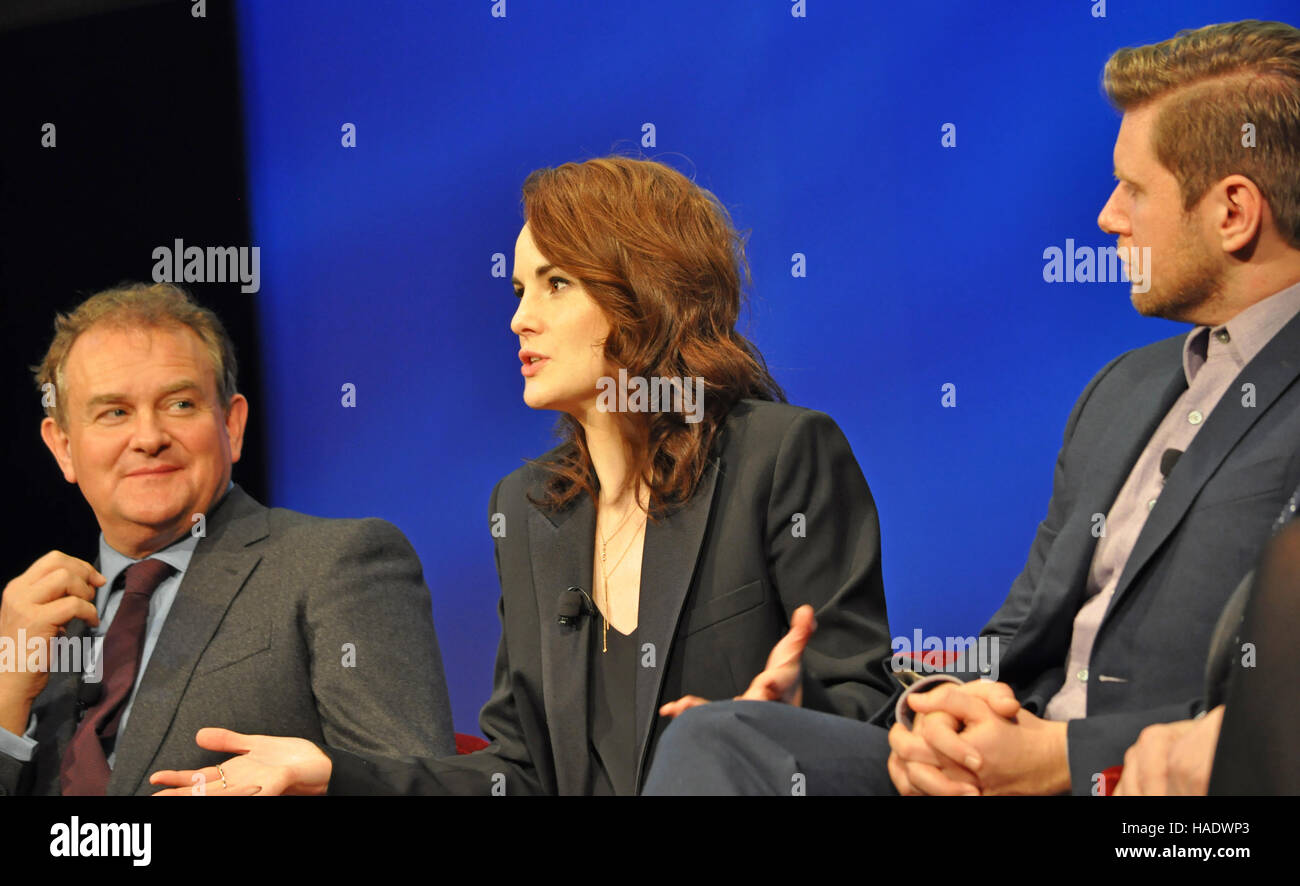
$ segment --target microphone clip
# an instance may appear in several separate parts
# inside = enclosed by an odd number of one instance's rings
[[[576,586],[571,586],[560,593],[557,609],[557,623],[566,627],[576,627],[580,621],[595,610],[595,605],[585,590]]]

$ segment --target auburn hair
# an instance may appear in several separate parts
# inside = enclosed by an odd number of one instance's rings
[[[652,519],[690,500],[704,472],[717,434],[733,405],[742,398],[786,401],[758,349],[735,329],[749,278],[743,238],[716,197],[664,163],[623,156],[609,156],[533,171],[522,188],[524,217],[540,254],[578,279],[608,320],[610,332],[604,343],[604,356],[612,366],[626,369],[628,377],[704,379],[702,420],[688,423],[681,412],[615,412],[633,460],[628,482],[648,487]],[[560,510],[584,493],[596,498],[599,486],[581,424],[565,413],[557,429],[564,443],[547,459],[534,462],[549,472],[540,506]]]
[[[1231,174],[1241,174],[1255,183],[1268,203],[1281,233],[1293,247],[1300,248],[1300,30],[1284,23],[1247,20],[1182,31],[1172,38],[1156,44],[1120,49],[1107,61],[1103,85],[1112,103],[1124,112],[1163,99],[1153,127],[1154,156],[1178,179],[1184,210],[1190,210],[1216,182]],[[1243,145],[1247,123],[1254,128],[1255,146]]]

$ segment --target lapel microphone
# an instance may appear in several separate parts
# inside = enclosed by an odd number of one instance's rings
[[[92,643],[91,659],[82,661],[82,673],[78,681],[76,692],[76,722],[80,723],[89,708],[97,704],[103,696],[103,652],[102,637],[100,643]],[[85,638],[93,637],[93,628],[82,620],[75,634],[78,643],[84,642]],[[113,592],[124,588],[125,572],[121,572],[108,589],[110,597]],[[95,563],[96,570],[100,566],[98,558]]]
[[[1160,464],[1160,472],[1163,479],[1167,480],[1175,465],[1184,451],[1171,448],[1164,451],[1161,457]]]
[[[88,709],[98,703],[103,695],[102,647],[94,643],[98,648],[95,653],[90,653],[95,657],[90,661],[83,661],[83,671],[77,685],[76,700],[77,721],[80,722]],[[79,643],[93,634],[88,624],[84,624],[77,634],[76,639]]]
[[[86,678],[84,674],[78,685],[77,696],[77,702],[79,713],[83,713],[87,709],[97,704],[102,697],[103,693],[102,681],[89,682]]]
[[[594,604],[585,590],[579,587],[571,586],[559,594],[557,609],[557,623],[566,626],[575,626],[584,618],[596,610]]]

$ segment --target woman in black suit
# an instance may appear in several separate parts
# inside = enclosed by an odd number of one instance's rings
[[[516,244],[513,286],[519,303],[510,327],[519,339],[525,403],[561,413],[562,444],[498,482],[490,503],[503,623],[492,694],[479,719],[491,746],[475,754],[412,763],[368,758],[291,739],[256,738],[215,730],[200,735],[205,748],[249,752],[204,775],[230,792],[375,793],[636,794],[669,716],[700,698],[777,698],[864,720],[886,701],[891,687],[881,663],[890,653],[874,502],[844,435],[827,415],[788,405],[757,350],[735,330],[747,271],[742,240],[716,198],[664,164],[619,156],[536,171],[523,185],[525,223]],[[191,773],[160,773],[154,782],[189,788]]]

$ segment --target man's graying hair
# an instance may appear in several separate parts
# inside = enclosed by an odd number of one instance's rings
[[[45,407],[46,414],[66,430],[66,365],[69,353],[78,337],[93,327],[124,329],[187,327],[195,333],[203,344],[212,363],[220,406],[227,411],[236,391],[237,363],[232,342],[219,318],[211,311],[195,303],[184,289],[169,283],[126,283],[92,295],[69,313],[56,315],[55,334],[42,362],[32,368],[38,389],[44,392],[46,384],[52,384],[55,392],[54,405]]]

